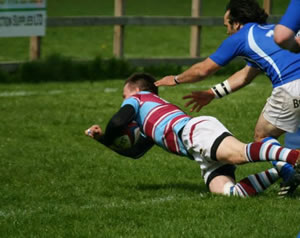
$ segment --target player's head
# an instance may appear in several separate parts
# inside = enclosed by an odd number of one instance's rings
[[[130,96],[135,94],[140,91],[149,91],[153,93],[158,95],[158,87],[154,85],[155,79],[155,78],[149,74],[143,73],[136,73],[132,75],[125,81],[123,92],[123,98],[127,98]]]
[[[251,22],[253,22],[261,24],[266,24],[267,18],[268,18],[268,14],[260,6],[256,0],[230,0],[226,7],[226,12],[224,16],[224,24],[227,28],[227,33],[231,35],[232,34],[239,30],[244,24]]]

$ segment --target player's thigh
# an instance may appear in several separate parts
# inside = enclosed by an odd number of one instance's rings
[[[209,116],[201,116],[191,119],[186,125],[182,133],[182,140],[184,145],[190,154],[194,156],[196,161],[198,157],[201,158],[205,158],[205,160],[210,160],[217,161],[216,156],[216,152],[221,142],[227,137],[231,136],[231,134],[225,126],[217,119],[213,117]]]
[[[234,137],[232,136],[228,136],[221,142],[217,150],[216,154],[217,160],[224,163],[233,164],[242,164],[247,162],[245,155],[246,148],[246,144],[240,141]]]
[[[255,129],[255,135],[254,137],[255,141],[261,141],[263,138],[271,136],[272,137],[277,138],[282,135],[285,131],[275,126],[265,119],[265,118],[262,112],[257,122]]]
[[[265,137],[271,136],[278,137],[285,132],[293,132],[297,131],[299,125],[300,119],[300,79],[298,79],[287,83],[281,86],[274,88],[271,95],[267,100],[266,104],[257,122],[255,133],[255,139],[258,140]]]

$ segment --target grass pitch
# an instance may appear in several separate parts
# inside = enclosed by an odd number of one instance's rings
[[[141,159],[136,161],[121,157],[83,135],[83,131],[94,123],[104,126],[122,102],[121,96],[123,80],[115,80],[96,83],[53,83],[30,85],[0,85],[0,237],[167,237],[296,237],[300,230],[300,193],[298,188],[295,198],[280,200],[276,196],[279,187],[277,183],[265,193],[257,197],[248,199],[231,198],[209,194],[202,180],[199,167],[195,162],[168,153],[159,148],[154,148]],[[220,120],[240,139],[245,142],[252,141],[255,123],[268,95],[271,91],[270,85],[262,76],[244,89],[221,100],[216,100],[198,114],[215,116]],[[112,57],[113,27],[99,27],[49,28],[43,40],[42,57],[57,53],[74,58],[90,59],[96,56]],[[128,27],[126,30],[125,57],[188,56],[189,27]],[[48,1],[48,16],[113,15],[113,0],[94,1],[62,0],[60,1]],[[128,0],[126,10],[127,15],[190,15],[190,1],[167,0],[163,1],[154,0],[146,1]],[[28,60],[29,38],[1,38],[0,43],[0,61]],[[218,82],[223,81],[225,77],[214,77],[201,83],[161,89],[160,95],[183,108],[182,96],[199,88],[206,88]],[[201,48],[202,56],[210,55],[226,36],[223,27],[211,28],[204,28]],[[203,15],[219,16],[223,14],[225,2],[220,0],[203,1]],[[270,166],[262,163],[241,166],[237,171],[238,180]],[[273,4],[273,14],[282,14],[289,1],[285,0]]]
[[[196,163],[185,158],[172,155],[156,147],[139,160],[133,160],[119,156],[83,134],[84,130],[95,123],[105,126],[110,117],[119,107],[121,100],[123,80],[115,80],[92,83],[54,83],[30,85],[0,85],[0,156],[0,231],[1,237],[265,237],[296,237],[300,230],[299,224],[300,214],[299,189],[294,198],[280,200],[276,196],[279,187],[278,183],[258,197],[246,199],[222,197],[208,193],[200,174],[200,169]],[[252,140],[255,122],[271,89],[265,77],[261,76],[246,88],[221,100],[216,100],[198,114],[217,116],[241,141],[248,142]],[[193,90],[204,88],[223,80],[223,77],[215,77],[197,84],[160,89],[160,95],[183,108],[184,102],[181,97]],[[237,171],[237,179],[270,167],[267,163],[242,165]]]

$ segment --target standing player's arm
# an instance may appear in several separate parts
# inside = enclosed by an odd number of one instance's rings
[[[221,98],[227,95],[232,92],[236,91],[250,83],[261,71],[259,69],[246,65],[244,68],[238,71],[222,83],[218,84],[211,88],[207,90],[201,91],[195,91],[183,97],[183,99],[189,99],[185,105],[187,107],[192,105],[191,110],[189,111],[194,111],[199,112],[202,107],[210,103],[213,99],[217,98]]]
[[[222,67],[209,58],[206,58],[205,60],[196,64],[195,64],[188,69],[182,73],[176,76],[172,75],[166,76],[163,78],[155,82],[156,87],[157,86],[174,86],[178,84],[185,83],[190,83],[199,81],[204,79],[208,76],[214,73]]]
[[[287,49],[293,52],[298,53],[300,52],[300,41],[299,37],[295,37],[299,34],[300,24],[300,17],[299,13],[300,9],[300,1],[298,0],[291,0],[285,12],[280,21],[276,26],[274,30],[274,41],[281,47],[285,49]]]
[[[299,37],[296,37],[295,32],[289,28],[283,25],[277,24],[274,31],[274,41],[281,47],[285,49],[287,49],[293,52],[298,53],[300,52],[300,42]]]
[[[244,68],[238,71],[227,79],[228,82],[230,87],[231,92],[234,92],[244,87],[250,83],[251,83],[254,78],[259,74],[261,73],[261,70],[257,68],[256,68],[246,65]]]

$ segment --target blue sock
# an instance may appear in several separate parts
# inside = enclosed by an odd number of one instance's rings
[[[279,175],[284,181],[288,180],[290,176],[294,174],[294,169],[292,165],[288,163],[279,161],[272,161],[273,166],[278,170]],[[265,137],[261,142],[265,143],[270,143],[274,145],[280,145],[279,141],[272,137]]]
[[[274,145],[276,145],[281,146],[280,142],[276,139],[272,137],[267,137],[262,140],[260,141],[264,143],[266,142]]]
[[[272,161],[273,166],[278,170],[280,178],[281,176],[284,181],[285,181],[289,179],[291,175],[292,176],[295,172],[295,171],[292,165],[288,163],[279,161]]]

